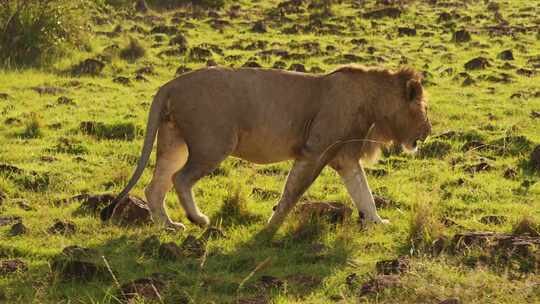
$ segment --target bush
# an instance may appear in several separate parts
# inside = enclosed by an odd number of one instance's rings
[[[85,21],[80,11],[86,6],[86,0],[74,0],[70,1],[56,0],[0,0],[0,65],[5,66],[37,65],[45,63],[63,53],[67,46],[76,46],[78,42],[82,41],[82,26]]]

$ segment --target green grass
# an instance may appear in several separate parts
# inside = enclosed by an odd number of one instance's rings
[[[360,5],[337,1],[325,15],[303,4],[301,13],[286,13],[283,21],[275,11],[279,1],[241,1],[237,18],[231,12],[232,1],[218,11],[219,17],[209,17],[206,10],[185,8],[173,11],[154,11],[145,16],[113,8],[92,10],[87,51],[74,50],[53,64],[31,69],[0,70],[0,93],[8,93],[9,99],[0,99],[0,163],[13,164],[24,171],[18,173],[0,172],[0,191],[8,196],[0,206],[0,214],[20,216],[29,232],[16,238],[8,236],[10,225],[0,227],[0,259],[19,258],[28,264],[29,271],[0,276],[0,292],[5,294],[8,303],[116,303],[117,287],[111,280],[95,280],[84,283],[61,281],[49,265],[65,246],[76,245],[95,249],[106,258],[121,284],[159,271],[173,275],[164,294],[165,303],[178,303],[182,297],[192,299],[194,303],[234,303],[240,298],[265,294],[272,303],[329,303],[340,297],[340,303],[436,303],[448,297],[459,297],[463,303],[540,303],[539,274],[522,273],[511,267],[467,263],[475,257],[447,252],[433,258],[428,245],[441,235],[451,239],[455,233],[467,231],[512,232],[524,218],[536,228],[540,220],[540,177],[528,167],[528,155],[540,141],[540,119],[531,117],[531,111],[540,111],[540,41],[535,26],[540,9],[529,1],[500,1],[500,14],[515,28],[513,36],[490,34],[489,27],[500,24],[483,0],[449,7],[432,5],[425,1],[408,2],[400,18],[367,20],[361,14],[378,6],[372,0]],[[57,206],[54,201],[82,193],[116,193],[126,184],[138,158],[149,105],[159,86],[174,78],[175,71],[181,65],[194,69],[205,66],[209,58],[221,65],[239,67],[249,60],[271,68],[277,61],[330,71],[353,57],[345,54],[360,56],[356,63],[397,68],[405,63],[427,73],[430,116],[435,134],[417,156],[398,154],[383,158],[373,167],[386,170],[388,175],[368,177],[373,191],[395,202],[379,213],[392,221],[389,226],[363,228],[356,222],[357,214],[346,224],[309,227],[310,238],[298,239],[298,224],[293,213],[272,243],[255,238],[270,215],[291,164],[290,162],[261,166],[230,158],[218,170],[198,183],[194,191],[199,207],[227,236],[208,241],[206,259],[194,258],[168,262],[139,248],[143,240],[154,234],[163,242],[181,243],[188,234],[201,235],[204,230],[188,222],[172,191],[165,197],[171,217],[188,225],[183,235],[152,227],[123,228],[102,224],[96,216],[77,213],[80,203]],[[374,296],[358,297],[360,286],[376,274],[375,262],[410,254],[411,270],[401,275],[401,285]],[[326,168],[302,200],[341,201],[353,206],[336,173]],[[290,279],[285,289],[266,292],[258,290],[260,275],[270,275],[282,279],[302,275],[314,279],[313,287]],[[96,77],[74,77],[68,72],[87,57],[104,61],[105,69]],[[159,24],[172,25],[187,38],[187,52],[162,52],[179,47],[168,43],[175,35],[148,33]],[[57,219],[74,221],[78,229],[74,235],[51,235],[46,231]],[[489,59],[492,67],[477,71],[465,71],[464,64],[479,55]],[[453,31],[463,28],[471,30],[472,42],[458,44],[451,42]],[[510,48],[513,52],[515,68],[505,69],[497,54]],[[136,40],[138,60],[122,60],[121,50]],[[144,186],[149,182],[153,167],[152,162],[132,193],[142,197]],[[190,58],[190,52],[195,46],[210,50],[211,56],[199,62]],[[484,224],[479,220],[486,215],[504,215],[509,219],[501,224]],[[493,169],[471,175],[466,169],[485,160]],[[154,73],[143,75],[148,81],[136,81],[136,69],[153,66]],[[56,94],[38,94],[33,87],[58,87],[64,90]],[[265,20],[267,33],[253,33],[249,31],[258,20]],[[461,17],[445,22],[437,21],[440,13],[454,11]],[[398,27],[416,27],[417,36],[398,36]],[[290,56],[261,55],[261,50],[280,49],[288,51]],[[34,208],[28,212],[19,208],[16,199],[25,199]],[[222,30],[213,27],[214,18],[230,22]],[[517,73],[520,67],[537,71],[531,78]],[[281,32],[294,24],[300,25],[298,35]],[[471,86],[462,86],[465,72],[477,82]],[[118,76],[131,78],[128,86],[112,81]],[[345,278],[354,272],[358,276],[356,284],[348,285]],[[495,82],[503,73],[510,74],[511,83]],[[508,168],[515,169],[516,178],[503,178]],[[452,137],[434,137],[447,131],[455,131]],[[58,103],[59,96],[68,97],[72,102]],[[249,274],[264,262],[263,267],[250,278]],[[448,218],[458,225],[442,226]],[[473,140],[480,141],[482,147],[470,146]],[[364,46],[350,40],[366,39]],[[119,24],[122,31],[111,34]],[[138,27],[147,33],[139,33],[132,28]]]

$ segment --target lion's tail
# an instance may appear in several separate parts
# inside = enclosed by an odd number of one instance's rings
[[[148,120],[147,122],[146,133],[142,150],[137,166],[131,178],[126,186],[109,205],[102,210],[100,215],[102,220],[106,221],[110,218],[117,203],[125,197],[136,184],[143,173],[145,168],[148,163],[152,150],[162,116],[163,107],[168,97],[167,89],[162,88],[157,93],[150,108]]]

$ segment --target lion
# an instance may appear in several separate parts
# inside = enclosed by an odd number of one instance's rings
[[[209,224],[209,218],[201,212],[194,200],[192,189],[196,182],[216,169],[223,160],[231,155],[260,165],[290,160],[294,160],[281,196],[265,228],[271,234],[275,233],[293,207],[326,165],[337,171],[355,205],[366,221],[377,223],[389,223],[378,215],[372,194],[362,165],[363,161],[376,158],[381,147],[394,143],[412,152],[431,132],[431,124],[427,114],[427,97],[421,84],[422,75],[411,68],[403,68],[397,71],[359,66],[345,66],[327,74],[318,75],[271,69],[209,67],[184,74],[162,86],[158,91],[150,108],[142,152],[134,173],[127,185],[112,203],[102,211],[101,216],[105,221],[110,217],[117,202],[124,198],[136,184],[149,160],[155,139],[157,136],[157,157],[152,179],[144,192],[154,221],[175,228],[185,229],[184,224],[170,220],[164,205],[164,196],[173,186],[189,221],[203,227]]]

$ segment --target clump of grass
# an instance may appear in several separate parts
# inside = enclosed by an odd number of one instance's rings
[[[94,136],[100,139],[134,140],[139,130],[134,124],[130,122],[124,123],[119,123],[107,124],[99,122],[85,121],[80,124],[80,130],[85,134]]]
[[[77,155],[84,154],[88,153],[88,148],[82,143],[78,140],[71,138],[65,138],[63,137],[59,139],[57,144],[54,148],[49,150],[55,152],[60,153],[64,153]]]
[[[130,61],[135,61],[145,56],[146,52],[146,51],[144,47],[141,43],[140,41],[135,38],[131,37],[127,46],[126,46],[121,50],[120,51],[120,57],[125,60]]]
[[[452,146],[447,142],[439,140],[435,140],[426,143],[420,148],[419,153],[419,157],[426,158],[442,158],[449,154],[451,152]]]
[[[221,209],[216,216],[223,226],[240,225],[252,223],[260,219],[260,216],[254,214],[249,211],[247,204],[247,196],[240,185],[232,185],[229,189],[227,196]]]
[[[41,120],[36,113],[31,113],[28,119],[25,123],[25,127],[24,131],[20,134],[20,137],[27,139],[39,138],[43,135],[42,128],[42,124]]]
[[[529,216],[523,216],[514,226],[512,232],[517,235],[528,235],[533,236],[540,237],[540,223],[539,223],[533,218]]]
[[[425,203],[418,203],[414,209],[410,224],[410,229],[408,238],[411,246],[411,252],[416,253],[431,251],[433,245],[439,238],[443,236],[444,228],[443,224],[437,218],[431,206]]]
[[[0,65],[11,67],[35,65],[49,62],[59,55],[66,52],[69,47],[75,47],[79,45],[84,35],[83,25],[86,21],[86,17],[82,12],[87,6],[84,0],[65,1],[59,0],[42,0],[38,1],[22,0],[2,0],[0,7]]]

